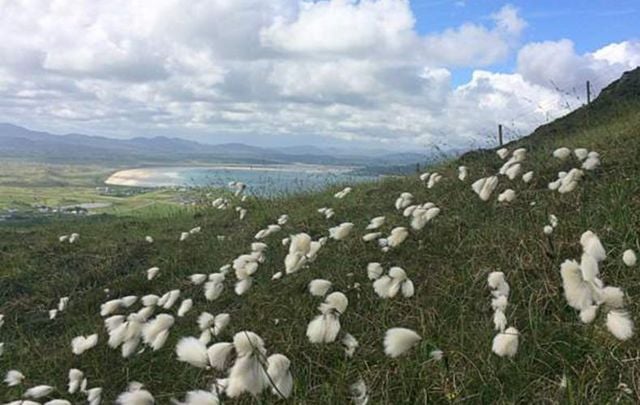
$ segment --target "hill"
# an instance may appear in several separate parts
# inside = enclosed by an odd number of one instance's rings
[[[138,137],[130,139],[117,139],[79,134],[55,135],[46,132],[34,131],[10,124],[0,123],[0,158],[19,158],[42,162],[72,164],[146,165],[151,164],[198,164],[220,162],[265,164],[288,163],[326,164],[345,165],[393,165],[423,162],[430,159],[427,153],[410,152],[402,153],[390,153],[386,151],[359,151],[309,146],[274,148],[265,148],[236,143],[229,143],[214,145],[163,136],[149,137]]]
[[[625,341],[617,340],[605,327],[606,310],[601,308],[595,321],[585,325],[564,298],[560,267],[566,259],[581,259],[580,235],[589,229],[599,235],[608,256],[600,265],[600,277],[608,286],[619,286],[625,292],[625,306],[636,324],[640,319],[640,270],[623,265],[622,251],[640,248],[640,92],[632,90],[640,81],[640,68],[611,83],[592,104],[535,131],[531,136],[507,145],[507,149],[528,148],[522,171],[534,171],[532,182],[502,177],[490,201],[482,202],[470,187],[476,179],[495,174],[504,163],[493,150],[476,151],[432,169],[444,177],[431,189],[414,176],[358,185],[343,200],[332,197],[339,187],[320,193],[270,200],[230,201],[249,210],[242,222],[234,209],[219,210],[204,206],[187,213],[158,218],[99,218],[0,228],[0,312],[5,316],[0,335],[6,353],[0,358],[1,370],[18,369],[28,377],[24,385],[0,390],[2,400],[18,399],[27,387],[48,383],[59,390],[50,396],[80,401],[84,396],[64,394],[69,368],[82,369],[90,387],[103,387],[103,399],[110,404],[131,380],[142,382],[161,404],[194,389],[207,389],[225,373],[198,368],[177,360],[174,348],[181,337],[200,335],[196,320],[202,311],[231,314],[230,324],[215,341],[230,341],[234,333],[251,329],[263,338],[269,353],[282,353],[290,359],[295,387],[290,402],[309,404],[350,403],[349,386],[362,378],[368,388],[371,403],[636,403],[640,401],[639,334]],[[127,360],[106,344],[108,337],[98,311],[105,300],[132,295],[162,294],[173,289],[181,289],[181,299],[193,298],[194,308],[172,326],[166,344],[156,352],[147,347]],[[250,250],[256,232],[275,222],[282,213],[291,217],[281,231],[264,239],[268,246],[250,289],[242,297],[234,294],[235,274],[227,274],[223,294],[214,301],[206,301],[202,286],[193,286],[187,276],[212,273]],[[317,314],[321,299],[306,292],[309,281],[320,278],[332,281],[332,291],[344,291],[350,303],[340,318],[341,331],[351,333],[360,343],[352,358],[347,357],[340,343],[311,344],[305,335],[307,325]],[[393,207],[401,192],[411,192],[416,203],[433,202],[442,212],[419,231],[412,230],[406,241],[384,253],[376,243],[362,241],[371,218],[384,215],[387,223],[380,230],[386,235],[396,226],[409,227],[409,220]],[[519,347],[514,358],[501,358],[491,352],[495,333],[487,276],[494,271],[502,271],[510,287],[506,320],[519,331]],[[283,270],[288,248],[279,241],[289,235],[306,232],[315,240],[328,235],[328,229],[345,221],[356,225],[346,240],[329,240],[308,267],[272,282],[272,275]],[[602,165],[585,173],[574,191],[564,194],[547,188],[560,172],[581,166],[577,158],[555,159],[551,152],[562,146],[598,151]],[[380,299],[375,293],[366,271],[369,262],[380,262],[385,270],[400,265],[415,285],[415,296]],[[384,332],[393,326],[414,329],[423,339],[404,356],[393,359],[383,354]],[[81,355],[72,355],[70,343],[75,336],[99,333],[98,345]],[[46,313],[64,296],[70,296],[68,308],[51,321]],[[278,402],[267,390],[255,400],[246,395],[230,403]],[[514,202],[498,203],[495,197],[509,187],[517,192]],[[549,237],[542,232],[552,213],[560,221]],[[75,244],[57,242],[59,234],[80,233]],[[469,168],[469,180],[458,181],[456,168],[462,163]],[[197,226],[203,230],[179,243],[180,233]],[[336,215],[328,220],[316,211],[321,207],[333,207]],[[158,276],[149,282],[144,271],[153,266],[161,268]],[[138,303],[117,313],[127,314],[140,308]],[[179,301],[173,309],[155,311],[175,315]],[[442,361],[430,353],[442,350]],[[144,242],[147,234],[156,240],[152,243]]]

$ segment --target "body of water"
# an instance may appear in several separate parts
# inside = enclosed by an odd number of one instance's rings
[[[239,181],[248,185],[247,193],[256,195],[270,196],[320,190],[331,184],[354,183],[376,179],[372,176],[362,176],[353,174],[351,168],[315,165],[256,165],[252,166],[240,165],[226,165],[224,166],[198,167],[157,167],[123,170],[115,173],[108,178],[105,183],[109,185],[114,185],[144,187],[226,187],[230,181]]]

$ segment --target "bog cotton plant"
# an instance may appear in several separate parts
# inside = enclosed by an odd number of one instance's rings
[[[324,219],[329,219],[333,217],[335,215],[335,211],[331,208],[325,207],[323,207],[317,210],[317,212],[321,214],[326,218]]]
[[[476,180],[471,186],[473,191],[479,196],[482,201],[488,201],[491,195],[496,188],[498,184],[498,176],[491,176]]]
[[[354,227],[354,223],[346,222],[335,227],[329,228],[329,238],[337,240],[343,240],[347,238],[351,232]]]
[[[245,393],[256,396],[266,389],[270,388],[273,394],[282,398],[288,398],[291,394],[293,387],[293,380],[290,370],[290,360],[282,354],[274,354],[268,357],[265,344],[261,337],[252,331],[242,331],[235,334],[232,343],[226,342],[218,342],[207,348],[205,344],[195,337],[184,337],[177,343],[176,350],[178,360],[199,368],[208,368],[212,367],[220,371],[226,370],[232,353],[235,349],[236,357],[234,363],[229,369],[227,378],[217,380],[217,386],[218,392],[226,394],[229,398],[236,398]]]
[[[400,292],[404,297],[409,298],[413,296],[415,291],[413,282],[408,277],[404,269],[397,267],[391,267],[388,274],[381,276],[374,281],[373,286],[375,293],[381,298],[393,298]],[[372,267],[372,272],[369,273],[369,277],[375,276],[377,269],[374,264]]]
[[[7,386],[11,387],[15,386],[20,385],[25,378],[24,374],[17,370],[9,370],[5,375],[4,381]]]
[[[601,280],[599,270],[599,263],[606,259],[606,252],[598,236],[591,231],[586,231],[581,236],[580,241],[583,251],[580,263],[574,260],[567,260],[562,264],[560,269],[565,297],[568,305],[579,311],[579,318],[584,323],[591,323],[596,319],[598,310],[603,306],[607,313],[605,326],[618,340],[628,340],[634,335],[634,324],[629,314],[624,308],[624,293],[620,288],[608,286]]]
[[[348,195],[350,192],[351,194],[352,189],[351,187],[347,187],[342,190],[334,194],[334,197],[338,199],[342,199]]]
[[[398,357],[404,354],[419,343],[422,338],[420,335],[411,329],[396,327],[397,328],[392,328],[386,331],[383,343],[384,347],[384,351],[387,356],[394,358]]]
[[[348,299],[342,292],[333,292],[326,297],[325,300],[318,308],[321,314],[317,316],[308,324],[306,333],[307,337],[311,343],[330,343],[335,341],[340,331],[341,327],[339,317],[346,311],[348,304]]]
[[[408,238],[409,232],[406,227],[396,227],[392,229],[390,233],[386,238],[382,238],[377,241],[383,250],[387,250],[390,248],[396,248]]]
[[[409,213],[412,218],[411,221],[411,228],[415,230],[420,230],[424,228],[432,219],[439,215],[440,211],[440,208],[436,207],[435,204],[429,202],[420,206],[416,206]]]
[[[432,173],[429,177],[427,183],[427,188],[430,189],[431,189],[438,183],[443,179],[442,175],[438,173]]]
[[[395,203],[395,206],[396,210],[402,210],[409,206],[412,202],[414,198],[414,197],[411,193],[407,192],[404,192],[400,194],[400,196],[396,199]]]
[[[468,176],[468,168],[465,166],[459,166],[458,169],[458,179],[461,181],[465,181]]]
[[[333,284],[329,281],[324,279],[313,279],[308,285],[308,289],[311,295],[320,297],[325,296]]]
[[[498,202],[502,202],[507,203],[514,201],[516,197],[516,195],[515,191],[511,189],[507,189],[498,195]]]
[[[369,224],[367,225],[366,230],[374,230],[380,228],[385,222],[385,216],[379,216],[371,219]]]
[[[139,383],[133,383],[129,384],[128,390],[120,394],[116,400],[116,404],[121,405],[151,405],[155,404],[155,400],[153,396],[149,391],[145,390],[143,385]]]
[[[560,160],[565,160],[571,156],[571,151],[569,148],[565,147],[561,147],[556,149],[552,152],[553,157],[554,157]]]
[[[510,292],[510,287],[506,280],[503,272],[491,272],[486,280],[491,291],[492,297],[491,305],[494,312],[493,317],[494,329],[498,331],[492,342],[492,352],[501,357],[513,357],[517,354],[519,337],[519,331],[514,327],[507,327],[507,319],[505,313],[506,308],[508,304],[508,299]]]
[[[631,267],[635,266],[637,262],[637,258],[635,253],[632,249],[628,249],[623,252],[622,258],[623,262],[626,266]]]

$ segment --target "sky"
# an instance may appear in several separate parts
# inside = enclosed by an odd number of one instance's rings
[[[121,138],[164,135],[211,143],[241,142],[261,146],[308,145],[419,151],[430,148],[470,148],[493,145],[498,123],[503,125],[509,138],[525,135],[537,126],[567,113],[585,103],[585,81],[590,80],[596,93],[623,72],[640,66],[640,2],[627,0],[607,1],[385,0],[153,0],[0,0],[0,121],[55,133],[81,133]]]

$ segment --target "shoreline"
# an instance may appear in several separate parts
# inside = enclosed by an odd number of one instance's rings
[[[183,186],[183,184],[176,184],[184,180],[180,173],[192,170],[204,170],[238,172],[271,172],[275,173],[282,172],[300,172],[306,174],[345,174],[350,172],[358,167],[303,164],[254,165],[238,164],[212,164],[214,165],[182,166],[165,166],[136,168],[120,170],[112,173],[103,183],[107,185],[137,187],[155,187],[153,188]]]

